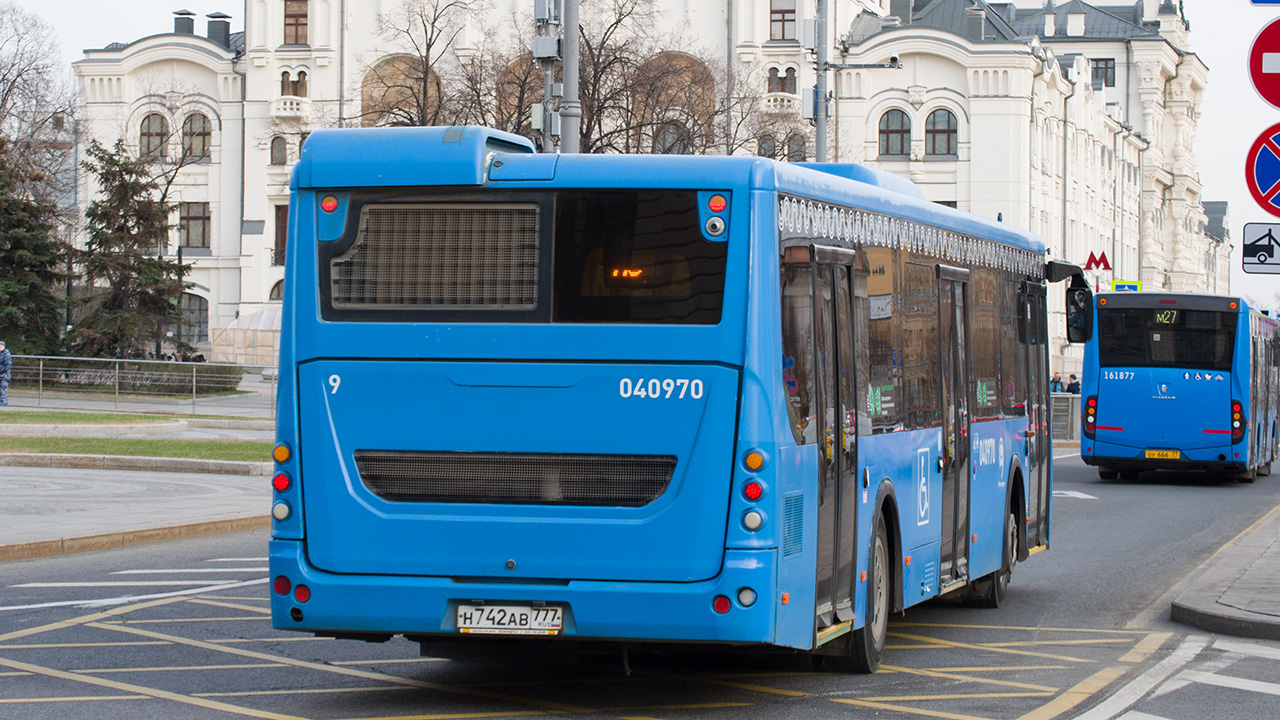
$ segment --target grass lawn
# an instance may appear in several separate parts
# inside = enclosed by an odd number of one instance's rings
[[[246,419],[220,416],[108,413],[96,413],[61,411],[24,411],[14,410],[0,412],[0,424],[29,424],[33,425],[116,424],[159,423],[190,419]],[[267,419],[265,418],[247,418],[251,419]]]
[[[271,462],[271,443],[251,441],[170,439],[135,439],[59,437],[0,437],[0,452],[44,453],[186,458],[198,459]]]

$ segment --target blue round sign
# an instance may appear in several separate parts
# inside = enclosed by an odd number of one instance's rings
[[[1256,202],[1265,210],[1273,215],[1280,216],[1280,124],[1276,124],[1267,129],[1254,143],[1247,156],[1245,171],[1247,185]]]

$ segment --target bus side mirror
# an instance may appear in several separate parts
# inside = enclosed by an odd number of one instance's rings
[[[1074,281],[1072,286],[1066,290],[1066,326],[1067,338],[1070,343],[1086,343],[1091,339],[1093,331],[1093,294],[1087,286],[1081,287],[1075,286]]]

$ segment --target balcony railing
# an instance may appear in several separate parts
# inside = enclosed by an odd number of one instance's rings
[[[273,100],[271,108],[272,118],[279,120],[305,120],[309,118],[310,112],[310,100],[306,98],[286,96]]]
[[[800,105],[800,100],[796,95],[789,93],[769,93],[764,96],[764,108],[766,112],[781,113],[793,113],[798,112]]]

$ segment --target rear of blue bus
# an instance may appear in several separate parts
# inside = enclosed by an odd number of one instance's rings
[[[1247,470],[1248,315],[1238,298],[1171,293],[1105,293],[1097,295],[1095,333],[1086,349],[1081,402],[1082,457],[1106,479],[1147,470],[1207,470],[1239,475]]]
[[[751,161],[533,155],[523,139],[470,128],[315,133],[294,175],[284,311],[271,566],[273,623],[277,628],[375,640],[399,633],[428,645],[481,638],[774,643],[777,536],[781,513],[769,509],[773,419],[752,417],[741,425],[764,429],[739,433],[741,399],[761,405],[762,383],[743,369],[751,321],[747,311]],[[744,529],[742,517],[753,508],[764,528]]]

